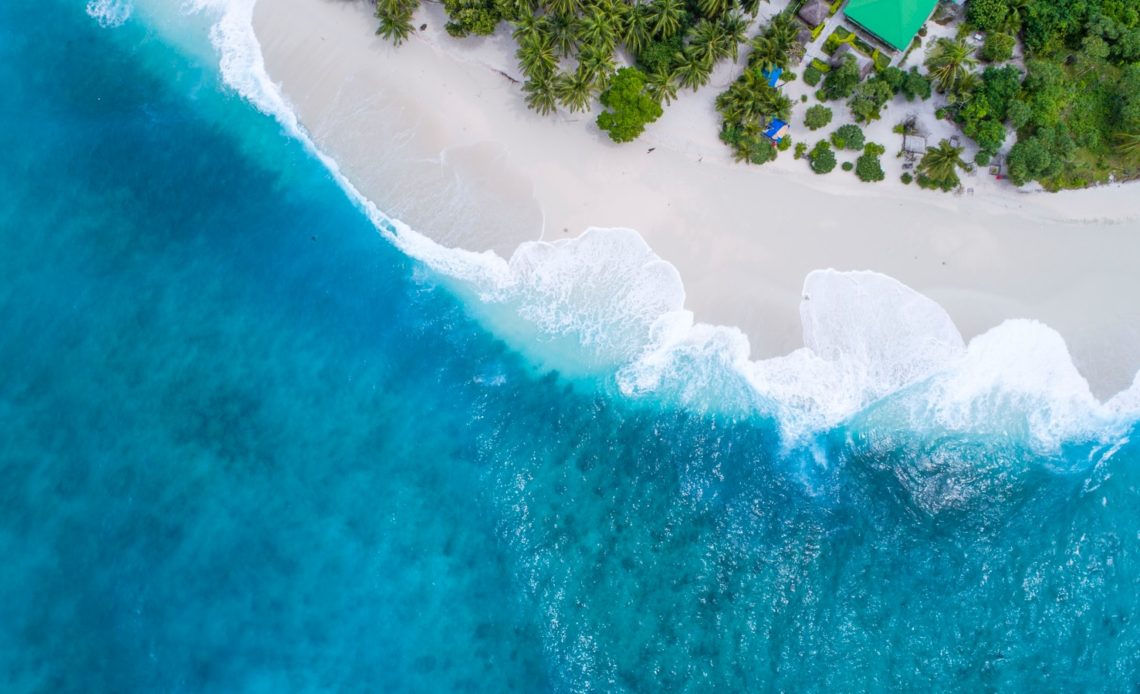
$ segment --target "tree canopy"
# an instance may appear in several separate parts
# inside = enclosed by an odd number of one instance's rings
[[[596,122],[599,128],[608,133],[614,142],[627,142],[637,138],[644,130],[646,125],[655,121],[662,115],[663,109],[657,101],[646,93],[644,73],[635,68],[623,68],[618,70],[610,85],[600,96],[600,101],[607,109],[598,115]]]

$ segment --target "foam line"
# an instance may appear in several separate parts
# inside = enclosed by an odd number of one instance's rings
[[[767,413],[779,419],[785,438],[793,443],[847,421],[876,404],[887,403],[899,418],[892,424],[901,430],[988,433],[1022,437],[1035,448],[1054,449],[1067,440],[1107,437],[1140,417],[1140,373],[1131,387],[1105,403],[1098,402],[1073,363],[1061,335],[1038,322],[1009,320],[966,344],[943,307],[892,278],[873,272],[814,271],[806,277],[800,309],[805,347],[783,357],[753,362],[747,337],[737,328],[696,323],[684,306],[684,286],[675,268],[655,254],[636,231],[628,229],[590,229],[577,239],[523,243],[507,261],[489,251],[478,253],[442,246],[386,215],[360,193],[308,136],[278,86],[268,76],[252,24],[253,0],[199,0],[193,9],[217,14],[210,38],[219,53],[222,79],[259,109],[273,116],[318,157],[388,239],[403,251],[451,280],[460,294],[473,299],[473,311],[494,330],[553,369],[610,376],[629,397],[663,396],[689,408]]]

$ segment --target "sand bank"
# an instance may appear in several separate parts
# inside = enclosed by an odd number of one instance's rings
[[[718,140],[713,98],[738,73],[723,65],[708,88],[686,93],[635,144],[613,145],[592,124],[592,113],[542,118],[526,109],[518,88],[508,36],[457,41],[444,34],[442,8],[428,3],[416,18],[428,27],[398,49],[375,36],[369,4],[350,0],[257,0],[253,21],[268,68],[317,144],[336,159],[353,183],[382,209],[444,244],[508,256],[521,240],[574,237],[590,226],[637,228],[658,255],[677,266],[686,287],[686,304],[699,321],[740,326],[749,336],[755,358],[785,353],[801,345],[798,305],[804,276],[814,268],[869,269],[889,274],[943,304],[967,339],[1013,316],[1039,319],[1065,336],[1076,363],[1102,397],[1129,385],[1140,363],[1140,189],[1116,186],[1056,195],[1023,193],[981,177],[965,182],[975,190],[969,197],[930,193],[895,183],[863,184],[845,171],[817,177],[788,153],[764,168],[735,164]],[[889,160],[898,145],[872,131],[870,139],[887,142]]]

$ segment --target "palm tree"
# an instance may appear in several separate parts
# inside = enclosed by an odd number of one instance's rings
[[[525,100],[528,108],[536,111],[542,115],[547,115],[557,110],[557,100],[555,93],[553,81],[548,78],[533,79],[525,82],[522,89],[526,96]]]
[[[534,33],[519,43],[519,47],[516,52],[520,69],[525,76],[529,78],[549,77],[559,65],[549,35],[541,33]]]
[[[687,49],[675,55],[675,75],[681,86],[690,88],[694,91],[708,82],[712,72],[713,64],[698,57],[691,51]]]
[[[622,37],[623,43],[635,55],[639,53],[648,45],[652,38],[651,19],[651,7],[646,4],[637,4],[626,15]]]
[[[397,46],[403,43],[415,29],[411,21],[412,13],[402,13],[398,15],[382,15],[379,17],[380,21],[376,34],[384,38],[393,42]]]
[[[574,16],[578,15],[582,8],[582,0],[546,0],[546,6],[551,14],[558,14],[566,16]]]
[[[1114,137],[1114,150],[1123,157],[1131,164],[1136,166],[1140,166],[1140,132],[1119,132]]]
[[[553,48],[560,57],[567,57],[575,50],[577,43],[578,20],[576,16],[560,14],[547,15],[551,39]]]
[[[719,17],[729,10],[732,5],[732,0],[697,0],[698,7],[703,16],[710,19],[715,19]]]
[[[572,112],[584,111],[589,109],[593,92],[594,78],[581,67],[573,72],[560,74],[554,81],[554,92],[561,103]]]
[[[512,33],[512,38],[519,44],[521,44],[540,32],[541,19],[533,13],[522,15],[520,19],[513,23],[514,27]]]
[[[615,30],[609,16],[601,10],[594,10],[583,18],[579,26],[578,36],[581,42],[608,52],[612,51],[616,42]]]
[[[376,4],[375,15],[381,20],[375,34],[393,42],[397,47],[406,40],[414,30],[414,26],[411,22],[416,5],[410,3],[406,0],[379,0]]]
[[[741,14],[734,12],[725,15],[718,22],[720,33],[721,46],[718,52],[735,61],[739,58],[739,45],[746,41],[748,24]]]
[[[659,39],[668,39],[677,33],[680,29],[682,20],[686,14],[684,0],[653,0],[650,6],[652,31]]]
[[[749,16],[754,18],[758,14],[760,2],[760,0],[738,0],[738,5],[741,11],[748,14]]]
[[[665,71],[657,71],[647,75],[645,88],[648,94],[659,102],[668,105],[677,97],[677,84],[673,77],[673,75]]]
[[[591,85],[596,87],[600,90],[606,87],[612,74],[616,70],[611,48],[607,50],[600,47],[586,46],[579,55],[579,71],[584,72],[589,78]]]
[[[963,148],[954,146],[947,140],[943,139],[937,147],[930,147],[919,163],[917,169],[919,173],[924,175],[941,187],[951,187],[956,184],[958,180],[956,172],[957,168],[966,168],[967,164],[960,158]]]
[[[794,61],[799,59],[803,53],[803,48],[798,39],[798,30],[790,19],[781,14],[776,16],[764,32],[749,42],[753,50],[749,57],[749,65],[759,65],[764,69],[770,71],[775,68],[785,69]]]
[[[704,61],[712,63],[719,59],[720,32],[716,24],[707,19],[702,18],[688,30],[686,37],[686,50],[691,51],[693,55]]]
[[[928,52],[925,63],[940,93],[944,93],[957,85],[977,62],[973,55],[973,48],[967,44],[964,39],[939,38]]]

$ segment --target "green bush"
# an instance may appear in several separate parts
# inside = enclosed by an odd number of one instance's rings
[[[818,85],[822,78],[823,74],[817,69],[810,64],[804,71],[803,78],[804,82],[810,86],[814,87]]]
[[[642,133],[646,125],[657,120],[664,113],[660,103],[645,92],[645,76],[638,68],[622,68],[616,73],[609,86],[600,96],[600,101],[607,109],[598,115],[596,122],[598,127],[609,134],[610,138],[616,142],[630,142]]]
[[[863,149],[863,153],[868,155],[877,157],[883,155],[887,149],[883,145],[873,142],[868,142]]]
[[[856,125],[850,124],[846,124],[837,129],[831,136],[831,142],[837,149],[860,150],[864,147],[865,137],[863,131]]]
[[[864,182],[876,182],[884,180],[885,174],[883,170],[878,156],[871,151],[867,151],[857,159],[855,167],[856,174],[859,179]]]
[[[900,179],[903,184],[908,185],[913,181],[913,176],[909,172],[905,172],[901,175]]]
[[[975,156],[974,160],[977,165],[982,167],[986,166],[990,163],[991,159],[991,154],[984,150],[980,150]]]
[[[814,131],[825,126],[831,122],[833,114],[831,109],[822,105],[813,105],[806,110],[804,118],[804,122],[805,126]]]
[[[841,164],[842,170],[850,172],[854,168],[854,164],[850,161],[846,161]]]
[[[808,101],[808,97],[806,94],[802,94],[800,98],[801,103],[805,103]]]
[[[813,58],[809,66],[822,74],[826,74],[830,71],[831,67],[829,64],[817,58]]]
[[[807,151],[807,144],[803,142],[799,142],[795,144],[794,159],[798,160],[804,157]]]
[[[787,151],[791,146],[793,144],[791,136],[786,136],[781,139],[777,145],[778,151]]]
[[[453,37],[462,38],[470,35],[487,36],[493,34],[497,25],[502,17],[494,2],[490,0],[477,0],[473,2],[465,2],[461,0],[444,0],[444,6],[447,12],[449,20],[445,26],[446,31]]]
[[[824,174],[828,173],[834,169],[837,162],[833,151],[827,140],[822,140],[814,146],[809,155],[810,166],[813,171],[818,174]]]
[[[944,108],[938,108],[935,112],[935,117],[940,120],[945,119],[947,116],[948,111]]]
[[[995,32],[987,35],[985,39],[981,53],[982,59],[989,62],[998,62],[1007,61],[1012,58],[1016,40],[1014,37],[1008,34]]]

